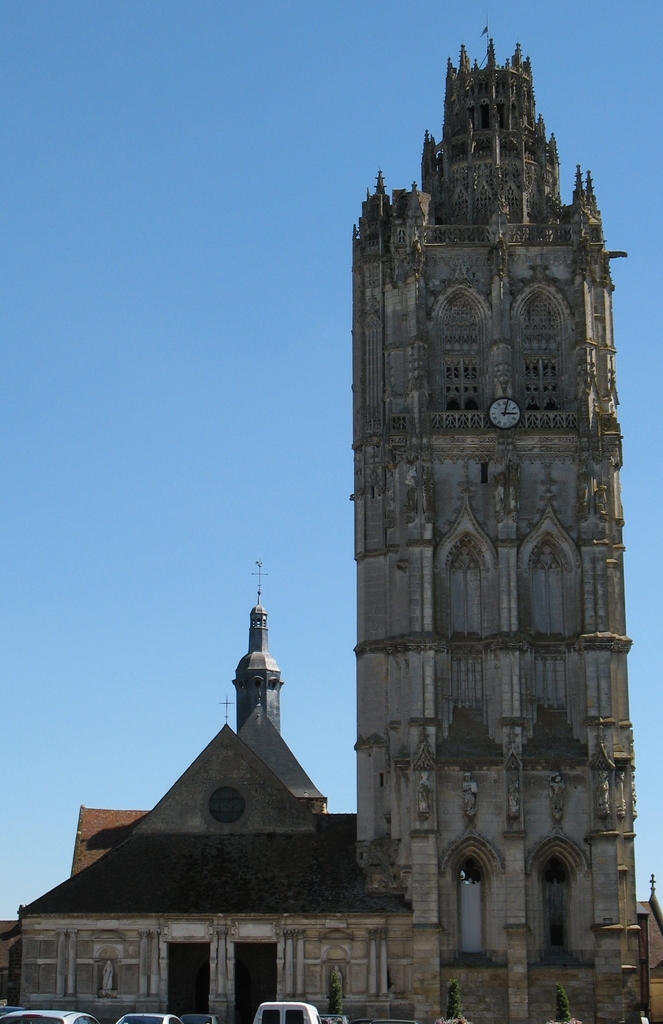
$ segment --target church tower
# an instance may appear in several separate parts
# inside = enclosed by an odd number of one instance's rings
[[[622,459],[613,339],[611,258],[626,254],[607,251],[591,176],[577,171],[571,204],[561,203],[556,142],[535,110],[531,66],[519,50],[500,67],[491,42],[482,68],[461,49],[459,67],[448,62],[442,140],[425,133],[421,184],[387,193],[382,174],[364,203],[353,243],[353,357],[356,556],[358,571],[358,848],[369,888],[401,890],[413,904],[413,1017],[434,1017],[444,1010],[448,979],[461,978],[464,1011],[472,1021],[540,1022],[552,1016],[556,981],[565,984],[574,1014],[586,1021],[638,1020],[638,936],[634,871],[635,765],[627,686],[620,470]]]
[[[261,605],[259,600],[258,604],[251,609],[248,652],[239,662],[233,683],[236,689],[237,701],[237,732],[239,732],[257,706],[261,705],[273,726],[280,734],[280,692],[283,682],[279,668],[268,647],[267,610]]]

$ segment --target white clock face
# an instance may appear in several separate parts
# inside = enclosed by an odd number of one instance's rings
[[[489,409],[489,418],[491,423],[496,427],[502,429],[509,429],[517,426],[521,417],[521,412],[517,403],[512,398],[499,398],[492,403]]]

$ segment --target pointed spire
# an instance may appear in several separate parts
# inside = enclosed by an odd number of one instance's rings
[[[460,52],[459,71],[470,71],[470,61],[464,44],[462,44]]]
[[[650,893],[650,899],[654,898],[656,891],[655,877],[653,872],[650,879],[650,884],[651,888]]]
[[[512,63],[514,68],[518,69],[521,67],[522,59],[522,55],[520,43],[517,42],[515,52],[512,59]]]
[[[584,197],[584,191],[582,175],[580,164],[579,163],[576,167],[575,185],[573,195],[573,203],[581,201]]]
[[[586,174],[586,192],[588,199],[594,200],[595,196],[594,195],[593,182],[590,169]]]
[[[385,194],[384,178],[381,169],[379,169],[376,181],[376,194],[383,195]]]
[[[447,79],[455,74],[455,68],[450,57],[448,57],[447,64]]]
[[[490,38],[488,44],[487,59],[488,57],[488,65],[494,67],[496,64],[496,58],[495,53],[494,42],[492,38]]]

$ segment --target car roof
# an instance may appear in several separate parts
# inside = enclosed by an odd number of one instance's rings
[[[82,1011],[78,1011],[39,1009],[22,1009],[11,1013],[2,1015],[2,1018],[6,1018],[9,1022],[27,1017],[32,1018],[42,1018],[68,1020],[72,1020],[81,1016],[94,1018],[92,1014],[86,1013]]]

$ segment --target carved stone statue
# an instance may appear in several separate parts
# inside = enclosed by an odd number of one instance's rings
[[[551,812],[554,821],[559,822],[562,820],[564,807],[564,793],[565,785],[560,772],[553,772],[550,778],[549,785],[549,792]]]
[[[113,991],[114,970],[112,960],[107,960],[104,966],[102,974],[102,991],[105,993]]]
[[[494,489],[495,512],[498,519],[502,519],[505,514],[505,499],[506,477],[504,473],[497,473],[494,478]]]
[[[577,510],[578,515],[583,516],[587,515],[589,511],[590,489],[590,479],[589,474],[585,468],[579,472],[578,477]]]
[[[462,796],[463,810],[467,818],[471,819],[476,815],[478,788],[476,781],[474,781],[470,772],[466,772],[463,777],[462,788]]]
[[[418,817],[424,820],[430,816],[431,810],[431,785],[428,771],[421,772],[418,794]]]
[[[598,819],[604,819],[608,817],[610,813],[610,798],[609,777],[607,769],[599,772],[595,793],[595,808]]]
[[[511,819],[518,819],[520,815],[520,786],[519,777],[514,774],[509,781],[508,786],[508,796],[507,800],[508,806],[508,817]]]
[[[616,814],[619,820],[623,820],[625,816],[626,812],[625,783],[625,775],[624,771],[618,771],[615,776],[616,788]]]
[[[633,819],[637,818],[637,808],[636,810],[637,799],[635,779],[635,773],[633,769],[631,769],[631,786],[632,808],[632,815]]]
[[[434,492],[432,468],[429,466],[423,466],[423,486],[422,490],[423,504],[423,512],[429,515],[433,515],[434,511]]]
[[[601,518],[606,519],[608,514],[607,505],[607,489],[605,485],[601,484],[596,486],[595,501],[596,512]]]
[[[510,515],[517,515],[519,506],[520,465],[512,462],[509,466],[508,511]]]
[[[406,487],[406,512],[407,516],[416,516],[418,509],[418,486],[417,469],[416,465],[411,465],[408,470],[405,483]]]

